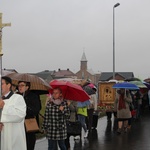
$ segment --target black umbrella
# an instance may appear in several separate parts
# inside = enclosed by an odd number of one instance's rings
[[[132,78],[128,78],[123,81],[129,81],[127,82],[134,81],[141,81],[141,80],[135,77],[130,77]]]
[[[89,95],[95,94],[95,91],[89,86],[84,86],[83,88],[85,92]]]

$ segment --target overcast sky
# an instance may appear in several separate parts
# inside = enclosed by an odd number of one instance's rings
[[[116,38],[116,71],[134,72],[135,76],[142,78],[150,77],[150,4],[150,0],[72,0],[0,0],[0,10],[3,14],[3,23],[11,22],[12,26],[3,29],[3,50],[4,54],[3,59],[3,68],[14,68],[19,72],[38,72],[46,69],[51,70],[57,70],[58,68],[65,69],[69,68],[76,73],[80,67],[80,61],[83,51],[83,47],[85,50],[86,56],[88,60],[88,69],[92,68],[96,72],[112,71],[112,63],[113,61],[112,56],[113,52],[112,41],[112,35],[113,7],[118,1],[121,5],[115,8]]]

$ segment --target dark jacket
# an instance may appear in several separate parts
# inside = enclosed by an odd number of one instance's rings
[[[77,102],[75,101],[71,101],[70,106],[69,104],[70,116],[69,121],[71,122],[75,122],[77,120],[76,116],[77,118]]]
[[[34,93],[30,91],[27,91],[24,96],[25,102],[27,106],[26,119],[32,118],[37,116],[41,108],[41,106],[39,96],[38,96]]]

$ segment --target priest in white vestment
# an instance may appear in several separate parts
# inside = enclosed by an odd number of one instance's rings
[[[24,125],[24,121],[26,114],[26,105],[24,99],[21,95],[15,94],[11,91],[11,79],[7,77],[2,77],[2,99],[0,99],[0,108],[2,109],[2,113],[0,121],[1,140],[1,150],[27,150],[26,145],[25,129]]]

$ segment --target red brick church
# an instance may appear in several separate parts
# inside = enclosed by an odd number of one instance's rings
[[[100,76],[100,74],[95,74],[92,69],[88,69],[87,61],[88,63],[86,56],[84,51],[80,62],[80,69],[76,74],[77,78],[80,79],[89,79],[93,82],[91,83],[97,84]]]

